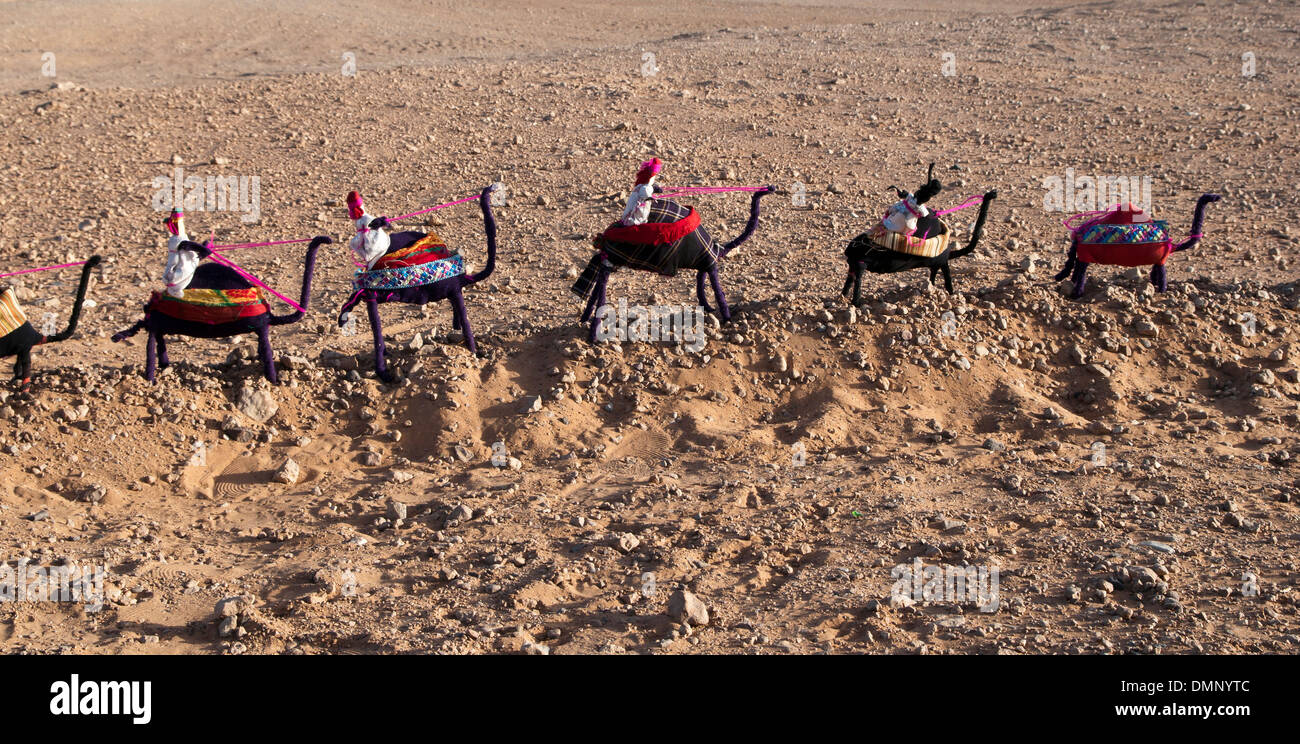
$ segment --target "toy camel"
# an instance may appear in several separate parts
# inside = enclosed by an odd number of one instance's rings
[[[0,290],[0,335],[0,358],[15,356],[14,377],[24,388],[31,382],[31,351],[35,346],[67,340],[75,332],[83,306],[92,269],[101,263],[101,257],[95,254],[83,264],[81,275],[67,327],[61,332],[47,337],[36,331],[27,318],[18,302],[16,294],[11,288],[6,287]]]
[[[707,311],[712,311],[705,294],[705,278],[709,280],[718,304],[717,311],[721,322],[730,322],[731,314],[719,279],[720,263],[730,252],[750,238],[758,227],[761,198],[776,191],[774,187],[766,186],[753,192],[749,219],[741,234],[727,243],[717,244],[702,226],[700,218],[694,208],[682,206],[670,198],[654,198],[652,194],[661,192],[652,181],[659,171],[657,158],[642,164],[638,173],[637,184],[622,218],[609,227],[592,241],[597,251],[572,287],[573,292],[587,301],[581,322],[590,322],[589,340],[595,343],[601,323],[599,309],[607,304],[606,290],[609,276],[620,267],[674,276],[679,269],[695,269],[697,302]]]
[[[852,290],[852,302],[855,307],[862,306],[861,285],[864,271],[879,274],[888,274],[919,268],[929,268],[929,280],[933,285],[938,274],[942,273],[946,291],[950,294],[954,291],[949,263],[951,259],[960,258],[974,252],[979,244],[991,202],[998,197],[997,191],[991,190],[979,197],[973,197],[960,207],[933,213],[925,204],[942,190],[940,182],[933,178],[933,163],[925,182],[914,194],[891,186],[901,200],[889,208],[879,223],[850,241],[844,252],[849,269],[841,294],[847,296]],[[953,249],[954,238],[951,228],[940,216],[972,205],[977,199],[981,207],[969,240],[964,247]]]
[[[348,195],[349,214],[359,232],[349,245],[364,265],[354,280],[355,292],[340,310],[338,321],[340,326],[346,323],[349,312],[360,302],[365,301],[374,337],[376,375],[386,382],[394,382],[395,376],[386,368],[385,345],[378,304],[393,302],[421,305],[445,299],[451,304],[453,329],[462,331],[469,351],[477,355],[479,351],[469,322],[462,290],[491,276],[495,268],[497,247],[495,219],[492,212],[491,197],[498,185],[483,188],[478,198],[483,217],[487,243],[487,263],[482,271],[472,274],[466,272],[464,258],[456,251],[448,248],[435,234],[407,231],[388,234],[389,220],[384,217],[372,217],[365,212],[360,194],[354,191]]]
[[[114,335],[111,340],[119,342],[143,330],[147,331],[145,379],[153,381],[159,367],[166,369],[170,364],[166,341],[168,334],[198,338],[222,338],[251,333],[259,338],[258,354],[268,381],[278,383],[278,376],[270,341],[270,328],[295,323],[303,318],[308,307],[317,251],[323,245],[332,243],[331,237],[319,236],[311,240],[305,256],[300,310],[284,315],[273,315],[266,297],[258,286],[232,267],[219,263],[200,263],[214,254],[212,247],[187,240],[182,213],[174,212],[165,223],[170,233],[168,264],[163,276],[168,286],[164,292],[155,292],[144,307],[145,316],[133,326]]]
[[[1160,293],[1167,290],[1166,260],[1174,253],[1188,249],[1197,244],[1202,236],[1202,227],[1207,204],[1221,200],[1219,194],[1205,193],[1198,199],[1194,212],[1191,234],[1177,245],[1170,238],[1167,222],[1154,220],[1143,210],[1133,205],[1115,205],[1107,210],[1077,214],[1065,220],[1063,224],[1071,231],[1071,242],[1065,267],[1053,279],[1059,282],[1070,275],[1073,283],[1072,298],[1083,296],[1089,264],[1115,265],[1128,267],[1151,266],[1150,281]],[[1076,226],[1072,223],[1080,217],[1089,218]]]

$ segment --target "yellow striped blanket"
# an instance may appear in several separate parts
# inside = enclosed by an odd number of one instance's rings
[[[27,317],[18,302],[15,294],[12,289],[6,289],[0,296],[0,336],[5,336],[16,330],[27,322]]]

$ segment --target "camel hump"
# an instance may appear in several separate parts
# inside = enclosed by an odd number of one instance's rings
[[[648,223],[674,223],[686,218],[692,210],[670,199],[657,198],[652,201],[647,219]]]
[[[215,263],[205,262],[196,267],[192,280],[188,286],[195,289],[249,289],[256,286],[233,269],[227,266]]]
[[[418,231],[403,231],[390,234],[390,246],[384,255],[389,255],[397,251],[410,247],[426,237],[426,234]]]

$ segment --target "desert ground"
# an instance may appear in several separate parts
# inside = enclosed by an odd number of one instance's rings
[[[1297,171],[1300,167],[1300,9],[1295,2],[719,2],[598,3],[587,0],[331,3],[5,1],[0,13],[0,273],[102,256],[76,336],[35,350],[32,386],[0,391],[0,558],[10,566],[104,565],[107,601],[96,613],[77,603],[0,601],[0,649],[6,653],[1055,654],[1295,653],[1300,644],[1297,610],[1300,393]],[[662,342],[588,343],[571,283],[593,253],[591,238],[620,214],[639,161],[662,157],[666,185],[774,185],[755,235],[722,263],[733,322],[709,322],[703,350]],[[264,380],[253,335],[224,340],[169,339],[172,366],[144,381],[145,335],[113,344],[161,282],[166,240],[155,184],[183,175],[257,178],[258,217],[235,209],[187,212],[190,234],[229,243],[332,236],[317,258],[308,317],[271,333],[282,384]],[[352,281],[345,194],[357,188],[374,214],[398,215],[462,197],[502,182],[497,271],[465,294],[482,357],[467,351],[447,305],[381,305],[396,385],[376,380],[369,324],[362,312],[348,335],[335,321]],[[1142,271],[1095,265],[1083,299],[1052,277],[1065,261],[1067,212],[1047,209],[1045,182],[1068,174],[1149,178],[1152,210],[1181,240],[1200,194],[1213,191],[1200,244],[1169,259],[1169,292],[1155,293]],[[953,262],[955,293],[928,284],[926,271],[866,277],[861,309],[843,299],[844,246],[895,200],[888,186],[917,187],[933,161],[943,207],[997,189],[977,252]],[[895,566],[996,570],[996,608],[944,597],[899,596]],[[8,277],[29,317],[67,319],[76,268]],[[610,297],[638,305],[694,304],[694,276],[615,272]],[[294,299],[303,278],[304,244],[245,249],[229,257]],[[407,223],[439,234],[481,268],[486,260],[480,210],[467,203]],[[715,238],[730,239],[749,215],[744,192],[688,197]],[[971,210],[951,214],[961,243],[969,234]]]

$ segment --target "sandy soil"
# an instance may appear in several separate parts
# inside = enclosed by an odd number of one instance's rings
[[[1291,653],[1300,641],[1295,603],[1300,392],[1297,277],[1297,3],[837,3],[663,2],[637,7],[592,2],[279,4],[224,2],[0,2],[0,265],[6,271],[104,255],[77,337],[36,351],[33,390],[0,392],[0,560],[106,565],[110,602],[97,614],[71,603],[0,603],[0,649],[13,653]],[[273,333],[283,384],[263,381],[252,339],[171,341],[172,366],[153,385],[143,381],[144,336],[113,345],[159,283],[165,244],[153,181],[184,173],[259,178],[260,221],[246,225],[235,211],[190,213],[191,233],[234,242],[348,234],[343,195],[357,187],[377,213],[402,214],[504,182],[498,271],[467,294],[482,359],[463,348],[446,306],[382,308],[399,385],[376,381],[367,321],[348,337],[333,323],[353,270],[342,242],[321,251],[309,317]],[[590,238],[619,213],[638,160],[663,157],[668,184],[776,184],[757,234],[726,260],[722,275],[736,317],[695,354],[661,343],[587,344],[569,285],[591,254]],[[1140,273],[1096,266],[1085,298],[1071,301],[1052,276],[1065,259],[1064,213],[1045,211],[1043,182],[1067,173],[1151,178],[1155,214],[1185,235],[1197,195],[1213,191],[1202,244],[1169,260],[1170,292],[1155,295]],[[929,288],[923,271],[867,278],[860,312],[842,300],[843,246],[889,204],[888,185],[916,186],[933,160],[947,206],[992,188],[1000,192],[977,254],[954,262],[956,295]],[[998,569],[999,607],[894,596],[891,568],[914,564]],[[64,270],[12,278],[30,316],[67,315],[76,275]],[[612,296],[636,304],[693,302],[693,278],[622,273],[611,281]],[[231,256],[291,296],[302,278],[302,245]],[[483,265],[482,221],[472,204],[435,213],[426,224]],[[716,237],[738,233],[748,211],[743,194],[691,198]],[[262,423],[237,410],[250,391],[268,391],[278,410]],[[492,443],[503,442],[519,469],[491,465]],[[288,458],[301,468],[292,485],[272,479]],[[55,53],[56,76],[42,76],[42,53]],[[807,206],[794,206],[794,184],[806,184]],[[343,75],[344,54],[354,53],[358,75]],[[693,596],[685,619],[672,594]]]

